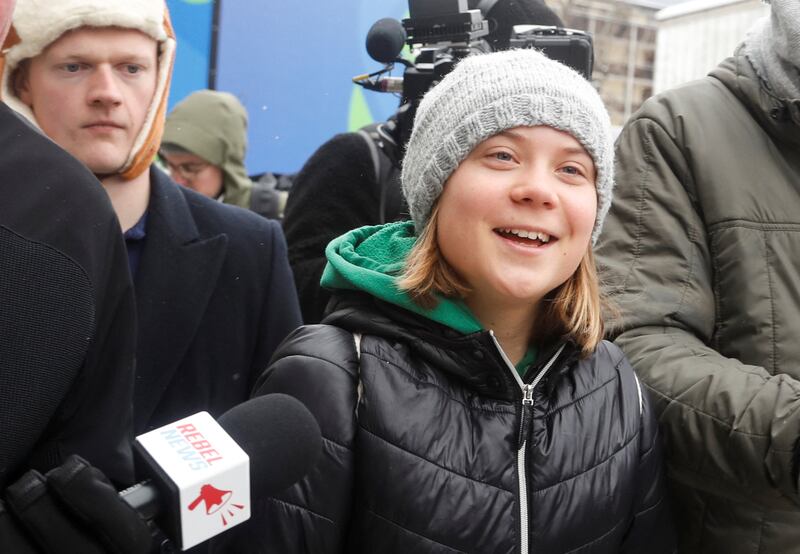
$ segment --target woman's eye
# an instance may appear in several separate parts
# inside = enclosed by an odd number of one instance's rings
[[[137,65],[133,64],[128,64],[125,66],[125,70],[130,74],[135,74],[141,71],[141,67]]]
[[[579,176],[583,174],[581,170],[578,167],[574,166],[565,166],[561,168],[561,171],[570,175],[574,175]]]
[[[69,63],[64,65],[64,68],[67,72],[74,73],[80,70],[81,65],[78,63]]]
[[[502,151],[492,154],[497,159],[501,161],[512,161],[513,159],[512,155],[508,152]]]

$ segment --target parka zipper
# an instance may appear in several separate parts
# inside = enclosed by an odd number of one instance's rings
[[[528,531],[528,514],[526,462],[525,448],[533,412],[533,393],[535,388],[552,366],[563,350],[565,345],[563,343],[556,352],[531,382],[527,384],[523,382],[516,369],[504,352],[492,331],[489,331],[497,349],[516,382],[520,386],[522,393],[522,409],[520,427],[518,437],[517,466],[519,489],[520,517],[520,554],[529,554]]]

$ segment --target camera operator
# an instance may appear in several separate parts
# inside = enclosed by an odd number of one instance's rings
[[[311,157],[296,176],[286,207],[284,219],[284,230],[287,241],[289,257],[298,291],[304,321],[308,324],[320,322],[331,294],[318,285],[326,262],[325,249],[330,240],[351,229],[366,225],[374,225],[408,218],[407,208],[400,192],[399,174],[404,148],[410,135],[417,104],[427,88],[410,94],[405,92],[399,110],[385,122],[371,125],[357,132],[338,134],[320,147]],[[502,50],[509,47],[513,26],[520,24],[563,26],[559,17],[540,0],[469,0],[470,9],[480,8],[489,22],[489,33],[474,45],[474,49]]]

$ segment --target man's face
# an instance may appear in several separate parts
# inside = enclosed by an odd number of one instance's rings
[[[2,0],[0,3],[0,46],[5,39],[11,23],[16,0]]]
[[[165,163],[173,180],[177,183],[193,190],[210,198],[218,198],[222,192],[224,183],[224,176],[221,168],[210,163],[201,157],[188,152],[161,152],[161,157]]]
[[[134,141],[142,127],[155,92],[157,80],[157,44],[154,39],[136,30],[113,28],[93,28],[85,27],[65,34],[31,61],[26,78],[20,88],[19,98],[31,108],[41,129],[59,145],[81,161],[93,172],[100,175],[117,173],[128,158]]]

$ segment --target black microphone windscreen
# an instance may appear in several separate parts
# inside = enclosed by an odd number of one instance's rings
[[[216,420],[250,457],[251,495],[255,498],[269,496],[287,488],[303,477],[313,466],[320,453],[322,441],[319,426],[315,418],[299,400],[284,394],[269,394],[251,399],[230,409]]]
[[[366,49],[369,55],[376,61],[387,64],[395,60],[400,54],[404,46],[406,39],[406,32],[402,25],[398,20],[391,18],[383,18],[374,23],[367,34],[366,41]]]

